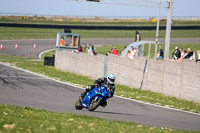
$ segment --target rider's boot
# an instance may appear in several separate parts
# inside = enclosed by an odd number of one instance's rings
[[[87,92],[88,91],[83,91],[85,92],[81,93],[81,96],[79,98],[81,102],[82,102]]]
[[[107,105],[107,101],[106,101],[102,103],[102,107],[106,107]]]

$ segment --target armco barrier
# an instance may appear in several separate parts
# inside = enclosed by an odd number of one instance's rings
[[[91,30],[156,30],[156,26],[94,26],[78,25],[61,25],[45,24],[30,24],[14,23],[0,23],[0,27],[13,27],[30,28],[41,28],[58,29],[74,29]],[[196,25],[192,26],[171,26],[172,30],[198,30],[200,29],[200,25]],[[166,30],[166,26],[160,26],[159,30]]]
[[[58,69],[90,77],[96,79],[103,76],[104,74],[105,61],[109,61],[107,67],[108,73],[114,73],[116,76],[116,83],[142,89],[161,93],[179,98],[200,102],[200,62],[197,63],[193,61],[188,60],[184,60],[184,62],[179,62],[172,60],[157,61],[155,60],[148,60],[142,57],[134,58],[133,60],[113,55],[109,55],[107,60],[105,60],[105,56],[99,55],[94,56],[83,53],[78,54],[65,51],[56,51],[55,60],[55,67]]]

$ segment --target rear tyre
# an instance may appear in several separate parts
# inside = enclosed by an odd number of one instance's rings
[[[83,107],[81,104],[80,100],[78,99],[75,104],[75,108],[78,110],[81,110]]]
[[[93,98],[89,106],[89,111],[93,111],[101,104],[102,100],[102,99],[99,98],[95,101],[94,102],[95,98]]]

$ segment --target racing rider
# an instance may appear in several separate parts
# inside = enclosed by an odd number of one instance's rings
[[[110,91],[110,96],[109,98],[113,97],[115,89],[115,83],[114,85],[115,79],[115,75],[111,73],[107,75],[107,79],[106,77],[99,78],[99,79],[94,81],[94,85],[90,85],[86,87],[85,91],[81,94],[80,99],[82,101],[84,97],[87,93],[88,92],[92,90],[96,87],[99,87],[103,85],[107,88],[106,89]],[[105,103],[101,106],[105,107],[107,104],[108,103]]]

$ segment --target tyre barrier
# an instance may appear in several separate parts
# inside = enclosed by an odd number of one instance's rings
[[[44,57],[44,65],[50,66],[54,66],[55,59],[55,55],[51,56],[53,57]]]

